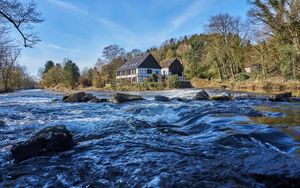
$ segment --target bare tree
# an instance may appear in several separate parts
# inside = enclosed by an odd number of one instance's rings
[[[9,46],[2,46],[4,45],[0,46],[0,52],[1,56],[0,57],[0,65],[1,63],[0,72],[0,84],[3,88],[4,91],[9,91],[13,90],[16,84],[17,78],[16,72],[17,74],[18,72],[18,68],[16,65],[17,58],[18,58],[20,54],[20,50]]]
[[[115,45],[110,45],[106,47],[105,47],[102,52],[102,56],[109,62],[110,62],[114,59],[118,58],[119,57],[123,57],[125,55],[125,51],[124,48],[119,47],[121,46]]]
[[[240,37],[242,43],[239,45],[241,45],[246,41],[248,40],[250,33],[251,30],[249,22],[247,21],[243,23],[239,17],[234,17],[230,15],[227,13],[223,14],[219,14],[210,18],[209,24],[206,26],[209,33],[213,34],[217,34],[223,36],[225,41],[226,45],[228,45],[228,39],[229,35],[236,35]]]
[[[0,0],[0,23],[9,26],[13,26],[21,36],[25,47],[33,47],[33,46],[36,42],[40,41],[36,34],[32,32],[33,28],[33,24],[38,23],[40,23],[44,20],[40,18],[40,13],[36,11],[36,4],[32,1],[28,3],[25,3],[19,0]]]
[[[144,53],[139,49],[134,49],[130,52],[133,58],[134,57],[138,57],[142,55]]]
[[[238,30],[238,26],[240,22],[240,20],[239,18],[235,18],[226,13],[227,14],[219,14],[215,16],[211,17],[208,25],[208,29],[209,33],[222,35],[224,38],[226,45],[228,45],[228,38],[230,34],[237,34]]]

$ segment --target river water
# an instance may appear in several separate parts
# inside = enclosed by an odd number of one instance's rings
[[[300,102],[287,103],[283,102],[275,103],[265,100],[263,95],[257,99],[246,99],[227,101],[191,101],[182,102],[173,100],[169,102],[163,102],[153,101],[156,94],[172,97],[179,97],[192,98],[198,90],[188,89],[162,92],[147,92],[137,93],[149,100],[121,104],[107,103],[65,103],[53,100],[62,98],[63,94],[38,90],[30,90],[0,95],[0,127],[0,187],[277,187],[286,186],[297,187],[300,182]],[[72,133],[79,144],[71,150],[51,155],[40,156],[15,164],[11,158],[10,149],[13,144],[27,139],[35,132],[45,127],[62,124],[66,126]],[[98,97],[111,97],[112,92],[94,93]],[[208,90],[209,95],[219,91]],[[242,92],[234,95],[244,95]]]

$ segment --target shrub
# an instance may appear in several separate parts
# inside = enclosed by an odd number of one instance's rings
[[[63,82],[64,77],[64,73],[60,66],[55,66],[46,72],[41,82],[42,87],[51,87],[59,84]]]
[[[250,78],[250,76],[244,73],[242,73],[238,75],[238,80],[240,81],[244,81]]]
[[[91,85],[91,83],[89,79],[83,76],[80,76],[79,79],[79,84],[83,87],[90,87]]]
[[[169,76],[167,79],[167,84],[168,88],[179,88],[179,79],[178,75],[171,75],[173,76]]]
[[[158,76],[159,75],[152,73],[149,78],[151,82],[158,82]]]
[[[150,82],[150,78],[144,78],[144,83],[146,83]]]

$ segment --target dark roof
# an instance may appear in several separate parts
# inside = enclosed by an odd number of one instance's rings
[[[158,64],[155,59],[154,58],[152,55],[153,54],[147,54],[147,55],[140,57],[133,58],[128,60],[118,69],[116,70],[118,71],[122,71],[126,70],[135,69],[139,67],[143,64],[147,64],[146,60],[150,61],[151,58]],[[159,66],[159,65],[157,66],[159,67],[155,66],[155,68],[161,68]],[[154,62],[149,62],[149,64],[153,63]]]
[[[174,59],[167,59],[161,62],[160,64],[162,68],[169,68],[172,63],[176,60],[178,60],[180,62],[177,58],[172,58]]]

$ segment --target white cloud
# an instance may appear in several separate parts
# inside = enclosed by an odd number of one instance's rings
[[[47,1],[60,7],[66,10],[73,11],[71,12],[76,12],[81,14],[88,15],[88,12],[82,9],[77,6],[70,3],[64,2],[60,0],[47,0]]]
[[[44,43],[42,43],[45,47],[54,49],[63,51],[75,54],[79,54],[84,53],[80,50],[76,49],[66,48],[56,44],[43,42]]]
[[[168,27],[168,33],[175,31],[183,25],[190,19],[197,15],[202,11],[208,8],[208,4],[206,2],[205,4],[203,0],[195,0],[187,7],[183,10],[181,14],[180,14],[172,20]]]
[[[73,4],[61,1],[62,0],[47,0],[48,2],[60,7],[66,10],[70,11],[74,13],[78,13],[88,17],[89,19],[97,22],[103,25],[106,29],[116,32],[120,33],[121,31],[122,33],[126,32],[126,34],[132,34],[132,33],[129,29],[114,22],[100,17],[98,17],[79,7]]]
[[[66,37],[73,40],[79,41],[83,41],[84,39],[81,37],[76,36],[76,35],[64,32],[61,32],[53,30],[54,31],[50,31],[52,32],[63,37]]]
[[[114,32],[128,35],[133,35],[134,33],[127,28],[121,25],[105,19],[98,17],[90,17],[99,23],[105,26],[105,28]]]

